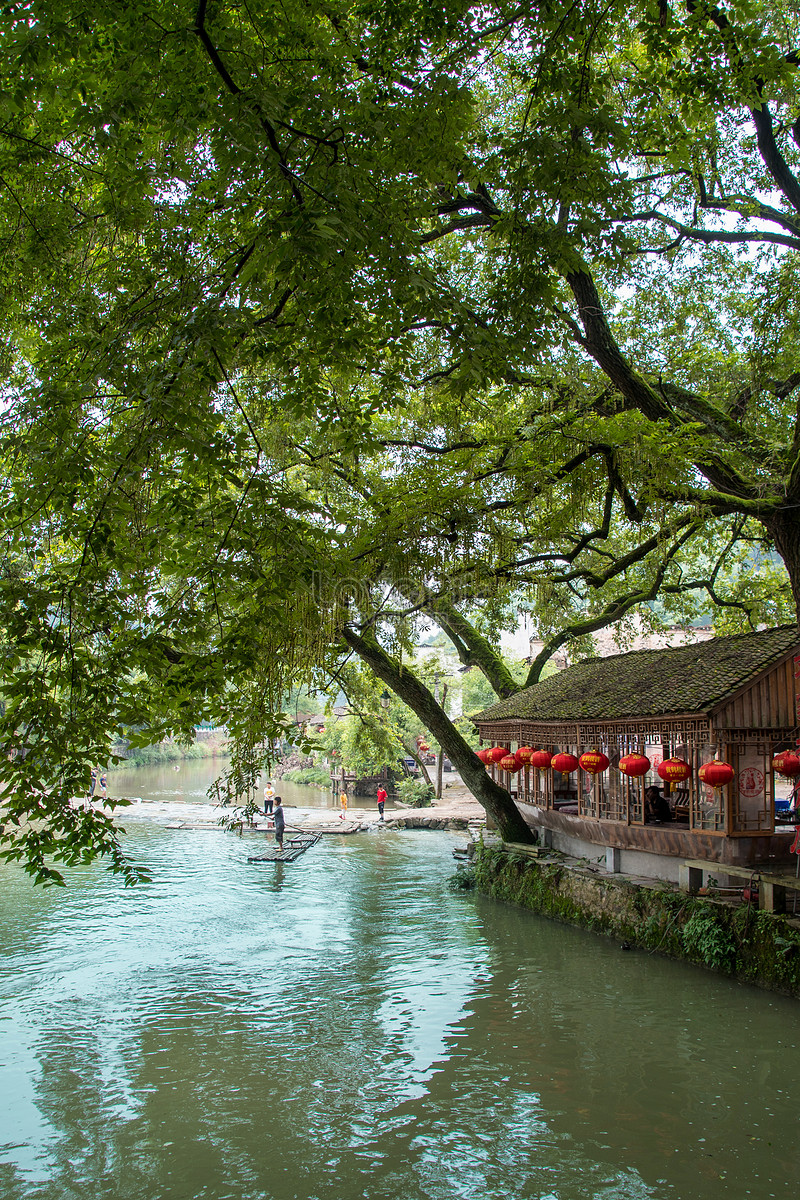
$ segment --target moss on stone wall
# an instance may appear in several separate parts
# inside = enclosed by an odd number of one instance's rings
[[[570,869],[558,863],[541,862],[493,848],[478,847],[474,867],[476,889],[493,898],[524,907],[534,912],[614,937],[630,945],[700,965],[756,985],[800,997],[800,931],[782,915],[758,911],[754,907],[683,894],[667,886],[644,886],[622,877],[604,877]]]

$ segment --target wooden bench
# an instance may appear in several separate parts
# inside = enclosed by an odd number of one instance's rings
[[[680,885],[683,890],[697,892],[702,886],[703,872],[707,875],[725,875],[735,878],[739,878],[748,882],[752,879],[758,880],[759,888],[759,909],[771,912],[785,912],[786,890],[800,891],[800,878],[792,874],[782,874],[772,871],[702,860],[685,860],[680,870]]]

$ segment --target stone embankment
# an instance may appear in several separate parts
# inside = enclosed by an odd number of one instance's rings
[[[800,998],[800,920],[791,915],[764,911],[738,897],[695,896],[679,890],[677,885],[655,880],[607,873],[600,865],[547,850],[537,857],[534,849],[496,844],[478,845],[472,865],[462,868],[464,883],[471,878],[479,892],[498,900],[518,905],[536,913],[613,937],[624,950],[645,951],[687,961],[745,982]]]

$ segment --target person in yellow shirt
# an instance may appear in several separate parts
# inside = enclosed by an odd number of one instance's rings
[[[273,805],[275,794],[274,789],[270,780],[268,780],[264,790],[264,813],[266,817],[273,813]]]
[[[343,786],[339,799],[341,810],[339,819],[346,820],[348,800],[346,788]]]

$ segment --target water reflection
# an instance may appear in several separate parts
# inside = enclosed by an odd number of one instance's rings
[[[798,1152],[784,1130],[797,1102],[796,1005],[654,957],[623,953],[612,943],[445,889],[453,840],[448,835],[394,832],[324,840],[295,865],[249,864],[240,840],[217,832],[178,833],[136,824],[130,840],[152,871],[154,883],[125,893],[97,867],[74,871],[68,892],[36,892],[12,869],[1,874],[0,1060],[6,1064],[0,1102],[0,1192],[13,1200],[255,1198],[426,1197],[699,1197],[788,1195],[798,1174]]]

